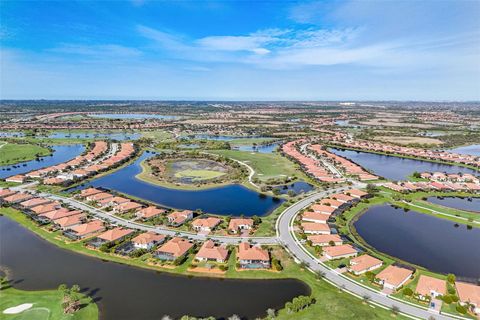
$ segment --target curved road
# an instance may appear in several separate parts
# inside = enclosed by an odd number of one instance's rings
[[[316,200],[327,196],[327,191],[317,193],[302,200],[294,204],[285,210],[278,219],[276,225],[277,233],[277,237],[280,243],[287,249],[289,253],[299,261],[306,263],[311,270],[315,272],[322,272],[325,278],[335,285],[360,297],[368,296],[371,301],[391,309],[394,306],[398,307],[400,312],[414,317],[426,319],[432,317],[437,320],[442,319],[453,319],[450,317],[429,311],[391,298],[384,294],[361,285],[349,279],[326,266],[316,258],[304,249],[293,233],[293,222],[294,218],[300,210],[308,206]],[[329,192],[338,190],[339,189],[327,190]]]

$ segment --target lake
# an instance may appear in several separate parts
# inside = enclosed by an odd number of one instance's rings
[[[259,145],[255,146],[251,145],[242,145],[238,147],[238,150],[241,151],[255,152],[262,153],[272,153],[277,149],[280,144],[281,143],[271,143],[273,144],[263,145]]]
[[[162,205],[173,208],[194,210],[199,209],[206,213],[240,216],[240,215],[251,216],[256,215],[261,216],[269,213],[281,204],[285,200],[263,195],[238,184],[234,184],[196,191],[172,189],[151,184],[139,180],[135,176],[142,171],[140,164],[143,160],[153,155],[148,153],[143,153],[135,162],[121,169],[106,176],[96,179],[81,187],[84,188],[88,186],[101,187],[131,195]]]
[[[429,202],[440,205],[457,209],[471,211],[480,213],[480,198],[476,198],[474,197],[470,198],[448,197],[428,197],[427,200]]]
[[[24,162],[14,165],[0,166],[0,178],[4,178],[19,174],[23,174],[33,170],[37,170],[43,168],[61,163],[68,161],[83,153],[85,149],[84,145],[80,144],[76,144],[72,145],[57,145],[52,147],[54,151],[51,156],[40,157],[38,161],[34,160]]]
[[[454,153],[455,153],[471,155],[480,157],[480,144],[475,144],[477,145],[472,145],[464,146],[452,149],[447,150]]]
[[[258,136],[239,136],[219,135],[199,134],[197,134],[193,136],[194,139],[203,140],[208,140],[225,141],[229,141],[237,139],[245,139],[260,138],[264,138],[266,137]]]
[[[463,167],[418,160],[385,155],[358,151],[329,148],[330,151],[340,156],[347,158],[369,170],[375,174],[391,180],[404,180],[416,171],[419,172],[429,172],[464,173],[469,173],[477,175],[478,171]]]
[[[98,118],[113,119],[152,119],[173,120],[181,118],[177,116],[165,115],[154,114],[138,113],[103,113],[101,114],[89,114],[90,117]]]
[[[147,320],[161,319],[162,316],[167,315],[177,318],[187,314],[199,317],[214,316],[220,318],[235,314],[252,319],[259,316],[265,316],[268,308],[280,309],[288,301],[299,295],[310,295],[310,288],[302,282],[294,279],[276,280],[237,280],[176,276],[101,260],[62,249],[42,239],[15,222],[5,217],[0,217],[0,256],[1,266],[9,271],[14,287],[23,290],[33,290],[56,289],[62,282],[69,286],[77,284],[98,303],[102,319],[109,320],[138,319]]]
[[[406,212],[402,209],[396,209],[388,204],[369,208],[354,224],[357,232],[366,242],[378,250],[387,254],[440,273],[452,273],[458,276],[472,278],[480,278],[480,229],[474,228],[469,231],[465,225],[455,226],[454,222],[411,211]]]
[[[314,186],[306,182],[302,181],[298,181],[288,185],[275,187],[281,189],[281,194],[286,194],[291,190],[295,192],[295,194],[305,193],[310,191],[314,189]]]

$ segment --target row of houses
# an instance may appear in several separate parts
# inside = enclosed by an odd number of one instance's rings
[[[459,164],[470,165],[476,167],[480,167],[480,157],[472,155],[460,154],[442,150],[434,150],[399,146],[363,140],[357,140],[347,139],[345,135],[344,137],[335,137],[333,141],[336,144],[348,148],[359,149],[367,151],[371,151],[408,156],[419,158],[457,163]]]
[[[445,192],[456,191],[463,191],[477,193],[475,192],[480,192],[480,184],[469,182],[460,183],[456,182],[445,182],[433,181],[423,182],[425,181],[417,182],[407,182],[390,182],[382,184],[382,186],[391,190],[404,193],[408,192],[425,191],[441,191]]]
[[[313,151],[318,155],[337,167],[338,165],[345,174],[358,177],[359,180],[364,181],[376,180],[380,178],[379,177],[370,173],[360,166],[349,160],[323,149],[323,146],[319,145],[312,145],[308,148]]]
[[[9,189],[0,189],[0,202],[17,208],[39,223],[44,224],[50,223],[53,230],[61,230],[63,235],[69,239],[74,241],[90,239],[86,244],[92,248],[100,248],[102,245],[121,242],[137,232],[133,229],[118,227],[109,228],[102,220],[88,218],[87,214],[79,210],[72,210],[66,207],[60,202],[36,196],[26,192],[16,192]],[[151,250],[154,246],[159,246],[153,254],[160,260],[172,261],[186,256],[195,244],[187,239],[177,237],[167,240],[167,236],[150,232],[146,232],[137,235],[129,240],[127,245],[134,250],[139,249]],[[237,255],[238,262],[241,268],[251,269],[270,268],[270,256],[268,250],[264,249],[259,246],[246,243],[239,243]],[[210,240],[206,240],[195,255],[195,261],[212,261],[223,263],[227,261],[229,252],[225,244],[217,244]]]
[[[167,214],[167,210],[153,206],[146,206],[135,201],[95,188],[88,188],[80,191],[78,197],[87,201],[95,203],[93,204],[101,209],[109,208],[113,214],[123,214],[129,212],[133,213],[136,219],[145,221],[165,214],[169,225],[173,227],[179,227],[191,220],[191,228],[198,233],[207,234],[213,231],[222,223],[222,219],[215,217],[200,217],[194,220],[194,212],[190,210],[174,210]],[[256,224],[252,218],[231,218],[228,225],[228,232],[234,234],[252,230]]]
[[[457,182],[480,184],[480,178],[472,174],[466,173],[450,174],[442,172],[423,172],[419,174],[421,178],[434,181],[445,182]]]
[[[324,167],[322,163],[314,159],[298,150],[297,147],[300,144],[306,142],[306,140],[302,139],[293,141],[287,143],[282,146],[282,150],[285,155],[293,160],[298,163],[299,163],[303,170],[313,178],[321,182],[333,183],[337,183],[344,182],[344,179],[335,175],[331,171]]]

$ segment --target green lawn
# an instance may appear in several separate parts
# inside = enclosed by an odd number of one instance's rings
[[[182,171],[177,172],[173,175],[177,178],[192,178],[193,181],[199,181],[212,179],[220,177],[226,174],[224,172],[208,170],[184,170]]]
[[[15,320],[67,320],[91,320],[98,319],[98,310],[97,306],[90,297],[86,296],[81,299],[81,303],[86,305],[73,314],[64,314],[61,304],[62,302],[62,293],[56,290],[40,291],[24,291],[9,287],[0,290],[0,318],[6,320],[10,319]],[[33,307],[18,314],[3,314],[3,310],[20,305],[25,303],[33,303]]]
[[[309,179],[299,170],[297,165],[293,163],[289,160],[277,153],[258,153],[234,150],[212,150],[208,152],[222,155],[226,157],[238,160],[246,163],[252,167],[255,171],[254,178],[257,178],[261,181],[266,181],[270,179],[283,178],[287,176],[296,177],[305,180]]]
[[[0,142],[0,165],[8,165],[31,160],[35,159],[38,156],[45,156],[51,153],[49,149],[47,148],[32,144],[20,144]]]

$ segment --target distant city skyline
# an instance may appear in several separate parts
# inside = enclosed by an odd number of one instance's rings
[[[2,1],[0,33],[1,48],[0,99],[127,99],[150,100],[273,101],[287,100],[308,101],[321,100],[342,101],[405,100],[428,101],[480,101],[480,2],[476,1],[254,1],[135,1],[110,1],[48,2]]]

